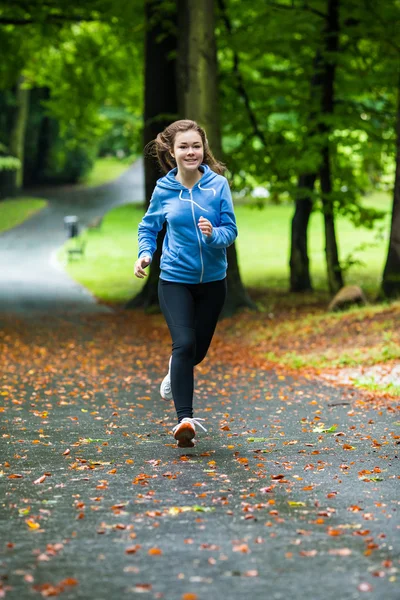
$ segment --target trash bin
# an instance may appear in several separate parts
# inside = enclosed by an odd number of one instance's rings
[[[71,216],[68,216],[64,217],[64,227],[66,228],[67,232],[68,238],[73,238],[78,236],[79,232],[79,221],[77,216],[69,215]]]

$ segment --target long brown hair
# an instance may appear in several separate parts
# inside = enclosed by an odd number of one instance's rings
[[[194,130],[199,134],[202,140],[204,152],[203,163],[207,164],[212,170],[218,174],[223,175],[226,170],[225,165],[219,161],[215,159],[209,147],[207,138],[204,129],[198,125],[195,121],[185,119],[176,121],[167,126],[162,132],[157,135],[156,139],[147,144],[145,148],[146,154],[155,157],[158,161],[163,171],[166,173],[177,166],[174,158],[171,153],[173,149],[176,135],[179,133]]]

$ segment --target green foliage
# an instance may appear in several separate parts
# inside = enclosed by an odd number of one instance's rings
[[[3,171],[9,171],[18,169],[20,165],[20,160],[14,157],[10,156],[1,156],[0,154],[0,172]]]
[[[318,171],[321,161],[321,147],[329,141],[331,155],[331,165],[334,188],[332,198],[335,213],[345,215],[357,226],[372,227],[375,220],[383,218],[381,213],[364,207],[359,198],[371,188],[388,190],[393,184],[396,96],[392,75],[397,72],[400,47],[396,42],[400,13],[398,4],[352,0],[340,3],[340,53],[328,56],[323,48],[323,33],[328,3],[324,0],[315,0],[311,3],[284,2],[272,3],[256,0],[249,5],[237,0],[225,0],[218,5],[226,7],[220,13],[218,33],[221,80],[221,100],[225,155],[236,185],[249,194],[254,187],[264,186],[273,197],[285,200],[288,196],[296,198],[298,175]],[[319,74],[317,63],[318,56],[336,64],[335,92],[336,102],[333,116],[321,115],[321,90],[316,84]],[[320,208],[318,184],[315,191],[315,208]],[[329,132],[322,133],[319,125],[329,125]]]
[[[101,110],[102,106],[108,107],[121,106],[128,108],[136,115],[140,115],[142,107],[141,90],[141,67],[142,53],[141,49],[142,35],[140,31],[136,31],[136,45],[133,38],[131,45],[122,45],[118,36],[110,24],[95,22],[75,24],[65,28],[60,32],[57,46],[46,49],[42,55],[38,54],[35,63],[31,63],[27,70],[27,75],[35,79],[36,85],[49,88],[51,92],[50,98],[45,104],[46,109],[60,124],[62,136],[67,134],[79,142],[94,138],[98,140],[106,134],[112,126],[112,121],[108,119],[106,110]]]
[[[89,0],[80,6],[61,1],[52,3],[23,0],[12,5],[0,1],[0,53],[8,58],[0,64],[0,85],[12,99],[11,89],[20,74],[24,75],[27,86],[33,89],[40,87],[49,90],[48,98],[40,100],[46,114],[41,113],[41,119],[50,118],[56,125],[48,160],[39,160],[35,155],[40,122],[33,138],[28,140],[26,158],[31,178],[43,181],[74,181],[89,171],[99,148],[99,141],[108,135],[110,143],[105,140],[102,151],[115,153],[122,150],[126,154],[137,153],[142,127],[143,9],[141,0],[133,0],[127,4],[119,0]],[[10,109],[4,120],[0,115],[0,138],[7,143],[14,110],[11,99]],[[132,117],[118,123],[123,142],[117,141],[113,129],[116,121],[108,116],[114,109]],[[36,162],[47,163],[41,173],[37,173]]]
[[[107,132],[102,137],[99,144],[99,156],[112,155],[122,157],[133,155],[138,155],[142,153],[142,137],[141,133],[142,125],[142,120],[140,116],[135,114],[126,107],[109,106],[105,106],[100,109],[100,114],[104,115],[111,125]]]
[[[76,139],[72,137],[70,138],[58,138],[53,146],[47,163],[42,175],[42,181],[57,183],[75,183],[89,173],[93,166],[97,155],[97,146],[84,145],[81,141],[81,145],[77,145]]]

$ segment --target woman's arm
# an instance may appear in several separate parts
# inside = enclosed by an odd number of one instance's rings
[[[227,180],[224,184],[221,195],[221,203],[220,226],[212,228],[212,232],[210,236],[203,236],[204,241],[211,247],[216,248],[225,248],[233,244],[238,234],[235,216],[233,206],[233,202],[228,182]]]
[[[138,227],[138,236],[139,248],[138,257],[140,258],[148,256],[151,260],[157,246],[157,234],[162,229],[165,219],[161,203],[158,192],[156,187],[153,193],[149,207]]]

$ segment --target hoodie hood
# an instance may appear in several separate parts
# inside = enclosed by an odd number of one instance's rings
[[[157,182],[157,186],[166,189],[178,191],[184,190],[188,189],[180,183],[175,177],[178,170],[176,166],[175,168],[169,171],[164,177],[160,178]],[[203,163],[199,168],[202,173],[201,179],[192,187],[196,188],[198,185],[200,188],[205,187],[218,177],[218,174],[211,170],[209,166]]]

